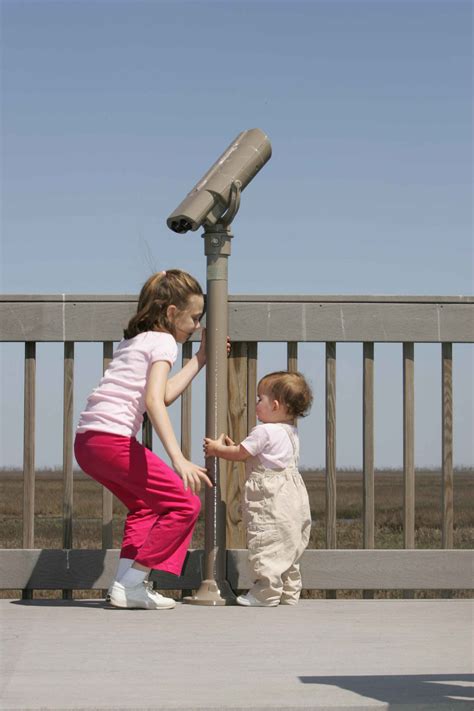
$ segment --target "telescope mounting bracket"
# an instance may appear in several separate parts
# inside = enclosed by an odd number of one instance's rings
[[[241,189],[242,184],[240,180],[234,180],[231,185],[230,189],[229,206],[224,214],[219,219],[217,223],[213,225],[207,221],[204,222],[204,228],[207,232],[210,226],[216,228],[218,225],[225,230],[229,227],[236,215],[240,207]]]

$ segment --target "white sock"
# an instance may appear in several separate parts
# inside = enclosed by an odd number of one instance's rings
[[[133,559],[124,558],[120,558],[114,579],[119,582],[123,576],[130,568],[133,565],[134,561]]]
[[[148,571],[144,571],[140,570],[130,567],[120,580],[120,583],[126,587],[134,587],[138,585],[144,581],[148,574]]]

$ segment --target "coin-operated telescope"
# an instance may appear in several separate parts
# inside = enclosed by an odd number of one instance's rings
[[[229,214],[222,220],[224,213],[232,207],[236,212],[235,205],[239,198],[240,194],[271,157],[271,145],[267,136],[259,129],[252,129],[241,132],[168,218],[166,223],[170,229],[178,233],[185,233],[190,230],[195,231],[204,225],[211,226],[221,222],[230,225]]]
[[[228,304],[228,263],[232,235],[230,225],[240,207],[240,194],[271,157],[271,145],[267,136],[259,129],[250,129],[240,133],[168,218],[167,226],[176,233],[184,233],[204,227],[205,253],[207,258],[206,349],[206,436],[215,439],[223,432],[227,431],[227,366]],[[225,469],[221,475],[219,459],[210,456],[206,461],[206,468],[215,485],[211,490],[206,486],[205,499],[204,579],[195,595],[183,601],[193,604],[213,606],[231,604],[236,600],[226,578],[226,507],[222,495],[221,479],[225,478]]]

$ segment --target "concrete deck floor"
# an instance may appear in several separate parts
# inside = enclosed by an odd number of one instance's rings
[[[225,607],[213,608],[182,605],[171,611],[126,611],[106,609],[100,601],[0,600],[1,640],[0,709],[119,709],[189,711],[222,709],[243,710],[343,709],[474,710],[473,639],[473,600],[326,600],[302,601],[297,607],[257,608]]]

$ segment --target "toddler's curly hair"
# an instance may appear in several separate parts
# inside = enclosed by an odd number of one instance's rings
[[[294,418],[306,416],[309,412],[313,401],[313,396],[312,391],[304,376],[299,372],[277,371],[264,375],[259,382],[258,387],[262,389],[285,406],[290,416]]]

